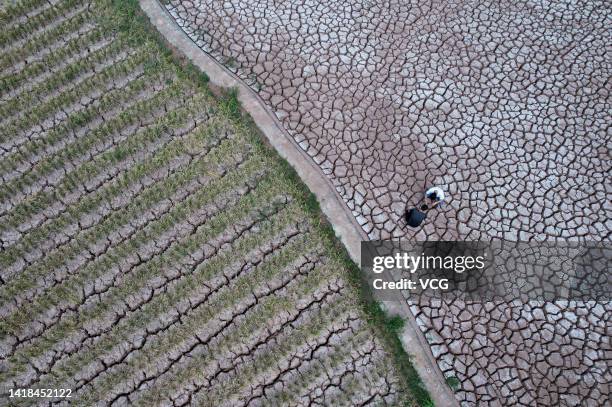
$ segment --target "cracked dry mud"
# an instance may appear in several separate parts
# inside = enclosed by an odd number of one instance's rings
[[[171,61],[156,43],[134,28],[127,34],[117,29],[108,1],[30,0],[0,11],[0,253],[0,381],[3,405],[9,388],[70,388],[73,396],[70,400],[10,399],[13,405],[228,405],[392,405],[410,399],[375,328],[367,322],[345,269],[305,205],[303,191],[287,177],[279,161],[227,112],[208,90]]]
[[[612,229],[610,133],[610,3],[597,1],[503,2],[371,1],[171,0],[163,2],[177,23],[195,43],[235,73],[254,89],[281,121],[286,131],[323,170],[369,238],[445,239],[535,241],[592,240],[609,242]],[[423,303],[412,308],[445,375],[459,378],[458,400],[468,405],[605,405],[610,401],[611,303],[490,303],[479,309],[451,303],[439,306]],[[422,229],[407,229],[400,220],[406,204],[415,204],[421,199],[425,186],[443,185],[449,197],[447,207],[430,215]]]

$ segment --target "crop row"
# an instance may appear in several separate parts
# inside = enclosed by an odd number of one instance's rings
[[[27,130],[32,129],[31,123],[38,123],[43,129],[52,127],[60,120],[65,119],[68,114],[77,113],[83,105],[82,100],[86,103],[114,87],[118,86],[122,83],[113,81],[120,75],[129,76],[144,59],[144,50],[136,50],[130,51],[122,50],[119,54],[103,62],[97,66],[93,66],[89,72],[81,76],[72,77],[66,81],[57,81],[63,85],[57,89],[56,84],[42,85],[45,91],[52,91],[40,98],[32,99],[28,97],[16,99],[19,109],[16,115],[8,116],[0,127],[1,131],[12,131],[15,135],[28,134]],[[61,113],[60,119],[56,117],[56,113]],[[26,103],[34,101],[38,103]],[[32,96],[36,96],[34,91]]]
[[[4,73],[8,69],[15,65],[20,66],[30,56],[39,52],[48,53],[54,48],[54,44],[63,43],[67,37],[79,33],[82,28],[86,26],[92,26],[91,22],[93,18],[92,13],[88,10],[86,6],[83,6],[67,17],[64,17],[55,22],[54,26],[47,26],[45,30],[34,36],[30,36],[19,41],[11,44],[0,52],[0,72]]]
[[[60,72],[67,67],[86,57],[111,42],[115,38],[105,36],[103,31],[99,29],[93,29],[90,31],[82,34],[75,38],[66,39],[64,43],[52,53],[46,55],[42,55],[38,58],[32,58],[20,69],[16,72],[11,72],[4,75],[0,76],[0,102],[3,103],[21,94]],[[82,44],[87,44],[87,48],[83,49]]]
[[[86,80],[92,77],[101,70],[113,66],[125,58],[125,51],[117,41],[104,40],[90,45],[83,56],[78,55],[74,58],[63,59],[55,72],[50,66],[45,67],[44,74],[37,77],[24,77],[20,80],[24,86],[13,90],[8,101],[0,104],[0,113],[3,117],[3,121],[15,116],[27,114],[32,102],[37,101],[36,109],[41,108],[41,105],[61,93],[66,100],[71,96],[64,91],[72,87],[91,85],[91,80],[88,84]],[[19,77],[15,75],[10,77],[14,85],[19,84]],[[93,35],[98,34],[93,31]]]
[[[24,23],[8,27],[0,32],[0,48],[4,48],[8,45],[18,45],[20,40],[30,37],[34,33],[51,25],[57,20],[73,13],[79,9],[75,6],[80,6],[84,3],[78,0],[63,0],[51,7],[47,8],[41,12],[28,18]]]

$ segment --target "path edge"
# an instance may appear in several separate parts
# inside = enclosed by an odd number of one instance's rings
[[[310,157],[285,130],[279,120],[254,91],[232,72],[195,44],[177,24],[159,0],[138,0],[140,7],[163,38],[208,76],[212,85],[221,88],[234,88],[238,90],[238,99],[242,106],[271,145],[295,170],[301,179],[316,197],[322,211],[351,258],[359,266],[361,262],[361,242],[369,239],[328,178]],[[399,295],[395,301],[383,301],[383,306],[389,313],[400,315],[407,323],[399,336],[405,351],[412,357],[412,363],[437,407],[458,407],[459,403],[448,385],[414,316],[405,300]]]

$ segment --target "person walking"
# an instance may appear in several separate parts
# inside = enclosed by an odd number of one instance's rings
[[[425,197],[429,199],[431,201],[431,205],[430,209],[432,209],[438,206],[442,207],[444,203],[445,195],[443,190],[439,187],[432,187],[428,189],[427,189],[425,193]]]

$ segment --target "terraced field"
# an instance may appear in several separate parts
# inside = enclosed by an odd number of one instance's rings
[[[413,403],[394,348],[380,327],[381,316],[369,313],[341,253],[327,233],[310,197],[288,168],[258,137],[238,110],[235,97],[217,98],[209,91],[202,76],[177,61],[147,30],[132,2],[28,0],[0,10],[0,215],[0,341],[2,404],[145,405],[368,405]],[[7,399],[10,388],[71,388],[71,399]]]

